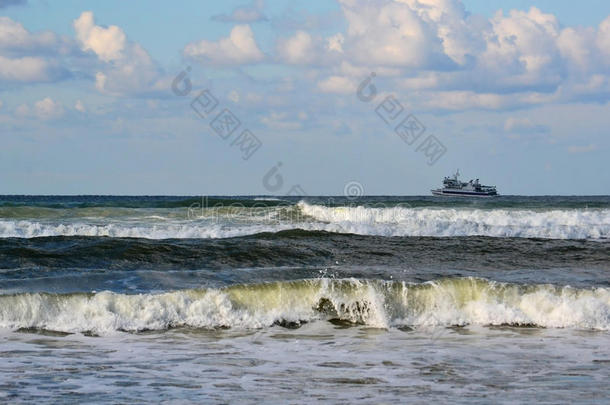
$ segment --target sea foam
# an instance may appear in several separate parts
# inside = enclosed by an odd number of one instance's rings
[[[444,208],[372,207],[363,206],[331,207],[300,202],[299,206],[304,214],[316,220],[328,224],[324,230],[334,230],[357,234],[389,236],[476,236],[541,238],[560,239],[598,239],[610,237],[610,209],[586,210],[579,209],[565,210],[517,210],[497,209],[489,210],[465,208]]]
[[[297,206],[288,210],[284,207],[270,207],[262,215],[259,209],[245,208],[224,211],[210,210],[214,214],[204,218],[195,218],[191,220],[150,216],[136,220],[111,220],[95,218],[40,220],[0,220],[0,237],[12,237],[27,238],[53,236],[93,236],[130,237],[156,239],[211,238],[226,238],[293,229],[385,236],[425,236],[438,237],[471,236],[538,238],[561,239],[610,239],[610,209],[568,209],[540,210],[506,209],[440,208],[426,208],[351,206],[335,207],[299,202]]]
[[[600,330],[610,330],[610,290],[606,288],[581,289],[548,285],[524,285],[501,283],[475,278],[440,279],[420,284],[374,280],[342,279],[315,279],[248,285],[237,285],[221,289],[182,290],[158,294],[127,295],[110,292],[65,294],[27,293],[0,296],[0,329],[34,328],[68,332],[91,332],[99,334],[110,334],[119,331],[162,330],[175,327],[214,328],[263,328],[278,324],[298,325],[304,322],[331,320],[380,328],[467,325],[520,325],[554,328],[576,328]]]

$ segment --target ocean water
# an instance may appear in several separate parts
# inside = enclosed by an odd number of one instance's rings
[[[0,402],[187,403],[313,403],[421,403],[430,401],[460,403],[601,403],[610,398],[610,196],[536,197],[503,196],[490,199],[415,197],[206,197],[0,196]]]

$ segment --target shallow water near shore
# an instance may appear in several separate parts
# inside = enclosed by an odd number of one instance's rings
[[[3,333],[0,338],[5,349],[1,368],[3,400],[43,401],[52,398],[58,401],[86,400],[90,402],[140,402],[180,400],[222,402],[315,402],[321,399],[333,402],[392,402],[443,401],[449,398],[458,403],[518,402],[533,401],[544,403],[570,402],[598,403],[607,399],[607,382],[610,377],[610,353],[608,332],[555,329],[471,326],[462,328],[432,327],[414,330],[383,329],[339,326],[326,323],[313,323],[294,329],[275,327],[249,331],[185,329],[137,334],[122,334],[110,337],[90,337],[81,335],[57,336],[31,332]]]

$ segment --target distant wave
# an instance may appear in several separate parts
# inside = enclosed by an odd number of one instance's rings
[[[400,282],[349,279],[336,280],[318,279],[250,285],[238,285],[220,289],[183,290],[159,294],[128,295],[109,292],[65,294],[27,293],[0,296],[0,328],[12,329],[31,328],[69,332],[89,332],[104,334],[122,331],[161,330],[176,327],[219,328],[263,328],[276,324],[297,326],[304,322],[327,320],[381,328],[468,325],[503,325],[610,330],[610,290],[606,288],[579,289],[549,285],[522,285],[501,283],[475,278],[460,278],[415,284]]]
[[[249,235],[266,232],[275,232],[286,229],[291,229],[293,225],[287,224],[282,226],[252,225],[230,227],[219,224],[201,224],[194,221],[190,223],[175,223],[131,224],[127,222],[118,222],[101,225],[91,224],[82,222],[61,224],[40,222],[23,220],[24,221],[0,221],[0,237],[9,237],[26,238],[60,236],[102,236],[128,238],[169,239],[208,238],[225,238]]]
[[[206,238],[224,238],[295,229],[383,236],[424,236],[441,237],[474,236],[561,239],[610,239],[610,209],[566,209],[540,210],[506,209],[440,208],[430,208],[347,206],[332,207],[300,202],[296,206],[217,208],[205,208],[205,217],[186,220],[186,211],[166,213],[138,211],[138,217],[132,217],[123,211],[124,218],[108,216],[105,211],[87,213],[104,216],[82,217],[44,216],[40,218],[5,218],[0,221],[0,237],[11,237],[26,238],[56,236],[99,236],[159,239]],[[200,216],[201,209],[192,211]]]
[[[477,236],[543,238],[558,239],[598,239],[610,237],[610,209],[585,210],[550,210],[544,211],[496,209],[490,210],[457,208],[459,209],[407,208],[403,207],[379,208],[362,206],[356,207],[330,207],[299,202],[299,205],[304,214],[318,221],[329,224],[325,230],[333,231],[335,226],[347,233],[389,236]]]

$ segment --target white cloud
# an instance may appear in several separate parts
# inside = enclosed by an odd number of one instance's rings
[[[603,55],[604,61],[607,65],[610,65],[610,16],[609,16],[601,22],[598,29],[597,35],[597,39],[596,43],[602,55]]]
[[[222,38],[217,42],[205,40],[188,44],[183,51],[184,55],[191,58],[214,64],[243,64],[257,62],[261,61],[264,57],[256,42],[252,31],[249,25],[236,25],[231,31],[229,37]]]
[[[528,10],[499,11],[491,18],[469,14],[459,0],[339,0],[347,26],[347,30],[321,40],[306,31],[297,31],[293,36],[278,40],[277,59],[285,63],[315,66],[318,91],[344,94],[350,91],[350,82],[356,83],[374,71],[378,78],[396,77],[394,84],[400,89],[419,92],[415,96],[425,107],[455,110],[473,108],[498,109],[506,107],[520,107],[544,103],[584,100],[604,101],[610,97],[610,16],[597,27],[561,27],[556,16],[532,7]]]
[[[302,64],[312,62],[315,54],[314,49],[314,44],[311,35],[304,31],[300,30],[295,33],[294,36],[284,39],[278,40],[277,50],[280,57],[284,62],[292,64]]]
[[[62,116],[64,112],[64,109],[61,103],[50,98],[49,96],[44,99],[37,101],[31,106],[24,104],[19,105],[15,110],[15,114],[20,118],[33,117],[43,120],[49,120],[56,119]]]
[[[81,46],[81,49],[85,51],[91,50],[102,60],[107,62],[121,58],[124,49],[126,45],[126,36],[121,28],[113,25],[107,28],[95,25],[94,17],[92,12],[88,11],[82,13],[80,17],[74,21],[74,28],[76,32],[76,36]]]
[[[95,78],[95,86],[101,92],[115,95],[138,94],[152,93],[166,91],[169,87],[169,83],[161,74],[160,70],[144,49],[139,44],[130,44],[126,52],[126,56],[115,62],[106,66],[105,70],[97,72]]]
[[[61,37],[51,32],[30,33],[21,24],[6,17],[0,17],[0,81],[28,83],[37,82],[49,82],[71,77],[71,69],[77,75],[93,70],[96,88],[101,92],[114,95],[141,95],[166,93],[172,79],[163,76],[161,70],[142,47],[135,43],[128,41],[122,29],[116,26],[104,27],[96,25],[93,13],[86,11],[72,22],[77,40]],[[85,56],[84,52],[89,53],[89,57]]]
[[[318,82],[317,86],[320,91],[326,93],[330,93],[345,94],[354,93],[355,95],[356,85],[347,78],[342,76],[331,76],[319,82]]]
[[[313,41],[310,35],[304,31],[297,31],[294,36],[284,39],[280,39],[278,42],[277,49],[281,59],[285,62],[290,63],[298,64],[311,62],[314,56]]]
[[[533,6],[528,12],[513,10],[506,16],[500,11],[490,20],[492,28],[486,41],[486,49],[478,58],[478,65],[482,71],[498,80],[517,86],[548,84],[558,85],[560,69],[559,52],[556,43],[559,33],[559,23],[554,15],[543,13]]]
[[[48,119],[57,118],[63,114],[63,108],[61,103],[54,101],[49,96],[43,99],[34,103],[34,109],[35,113],[39,118],[44,119]]]
[[[482,17],[468,14],[460,1],[450,0],[403,0],[399,2],[408,4],[421,20],[427,23],[433,30],[442,43],[443,52],[457,64],[464,65],[468,63],[470,58],[485,48],[485,41],[480,33],[489,27],[489,22]]]
[[[368,2],[356,0],[340,0],[342,9],[348,25],[343,49],[354,62],[361,64],[372,64],[408,67],[420,67],[446,65],[451,61],[443,52],[442,42],[436,33],[433,26],[418,15],[416,11],[409,4],[396,2]]]
[[[485,39],[482,30],[490,28],[491,24],[482,17],[469,16],[460,1],[454,0],[381,0],[373,2],[366,0],[339,0],[347,26],[346,32],[333,35],[325,40],[326,59],[335,54],[343,54],[344,60],[356,65],[409,68],[425,68],[445,70],[469,63],[474,55],[485,49]],[[293,58],[294,63],[311,63],[311,59]],[[306,37],[301,33],[301,39]]]
[[[288,119],[288,114],[283,112],[280,113],[276,112],[271,112],[270,114],[261,118],[261,122],[271,129],[280,131],[284,131],[297,130],[302,128],[302,123],[298,121]]]
[[[338,33],[326,39],[327,45],[327,50],[336,52],[343,53],[343,44],[345,40],[345,38],[342,33]]]
[[[0,48],[4,49],[21,50],[27,49],[31,50],[40,48],[47,49],[59,44],[59,38],[53,33],[49,31],[33,34],[26,30],[21,23],[14,21],[8,17],[0,17]]]
[[[138,44],[127,40],[126,36],[121,28],[114,26],[106,28],[95,24],[93,13],[84,11],[79,18],[74,21],[75,32],[82,49],[93,51],[102,63],[99,70],[95,74],[95,86],[100,92],[117,96],[124,95],[145,95],[166,92],[169,87],[170,78],[163,76],[161,70],[146,51]]]
[[[557,45],[562,57],[566,59],[570,64],[584,70],[589,69],[594,61],[595,56],[594,51],[589,44],[595,43],[596,34],[594,29],[590,27],[583,28],[579,27],[575,28],[568,27],[562,30],[557,40]]]
[[[74,109],[78,111],[83,113],[86,112],[86,109],[82,101],[81,100],[77,100],[74,106]]]
[[[49,62],[44,59],[37,57],[7,58],[0,55],[0,80],[24,82],[51,81],[54,77],[53,67]]]
[[[22,24],[7,17],[0,17],[0,81],[29,83],[34,82],[47,82],[57,80],[67,76],[66,69],[62,68],[59,62],[58,57],[69,52],[70,44],[53,33],[48,31],[37,33],[31,33],[24,28]]]

